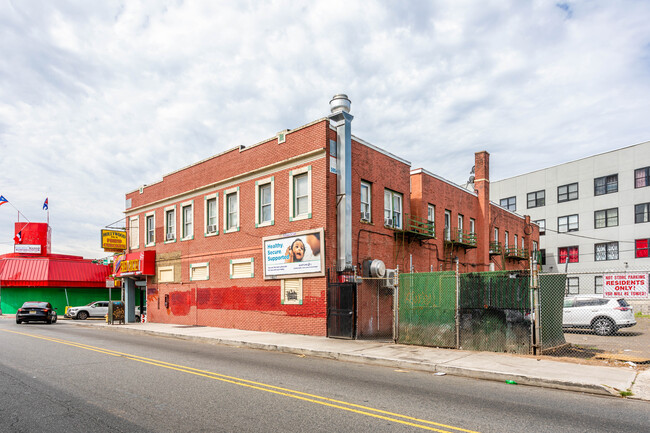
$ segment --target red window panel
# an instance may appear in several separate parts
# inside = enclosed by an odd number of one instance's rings
[[[649,256],[649,239],[637,239],[635,242],[636,258],[645,258]]]
[[[568,258],[569,263],[575,263],[579,262],[579,250],[577,246],[571,247],[563,247],[558,249],[558,253],[559,263],[566,263]]]
[[[568,253],[567,248],[559,248],[558,253],[559,259],[559,263],[566,263],[567,257],[568,257]]]
[[[569,263],[577,263],[579,260],[579,252],[578,247],[569,247]]]

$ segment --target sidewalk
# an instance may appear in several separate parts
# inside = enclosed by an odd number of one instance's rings
[[[60,322],[77,326],[98,327],[117,331],[165,336],[196,341],[306,355],[337,360],[432,372],[439,372],[457,376],[500,381],[512,380],[519,384],[600,394],[619,396],[621,391],[632,391],[630,398],[650,401],[650,370],[638,371],[629,367],[619,367],[587,365],[499,353],[443,349],[361,340],[346,340],[321,337],[219,328],[153,323],[141,323],[108,325],[102,320],[65,320]]]

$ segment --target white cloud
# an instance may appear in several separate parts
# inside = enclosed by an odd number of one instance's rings
[[[330,96],[344,91],[352,98],[353,134],[456,182],[464,182],[473,163],[473,153],[484,149],[491,152],[492,179],[504,177],[650,139],[647,117],[650,94],[650,29],[646,23],[650,8],[646,1],[580,1],[559,3],[544,1],[486,1],[478,9],[475,2],[359,2],[347,1],[290,2],[136,1],[122,2],[5,2],[0,9],[0,150],[2,157],[0,192],[33,221],[45,221],[42,201],[49,196],[54,252],[100,257],[104,254],[99,248],[99,229],[123,217],[124,193],[160,179],[162,175],[235,146],[253,144],[286,128],[293,128],[327,115]],[[6,205],[0,208],[0,253],[11,251],[15,212]]]

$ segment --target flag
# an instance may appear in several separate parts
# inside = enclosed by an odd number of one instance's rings
[[[48,202],[48,198],[46,198],[43,205],[43,210],[47,210],[49,209]]]
[[[2,205],[6,203],[8,203],[8,201],[4,196],[0,195],[0,205]]]
[[[22,243],[22,238],[21,231],[19,231],[14,238],[15,243],[17,244]]]

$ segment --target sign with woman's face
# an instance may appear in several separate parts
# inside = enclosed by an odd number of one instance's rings
[[[323,229],[307,231],[263,238],[264,270],[265,278],[275,279],[285,276],[303,276],[307,277],[324,275],[323,265],[324,261],[321,249],[321,243],[323,236]]]

